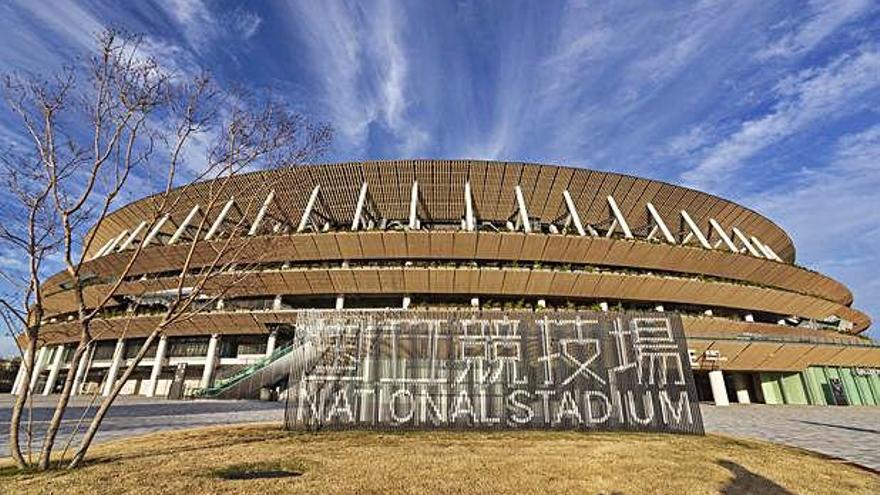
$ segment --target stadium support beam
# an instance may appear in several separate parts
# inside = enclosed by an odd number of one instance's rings
[[[654,232],[653,228],[659,229],[666,241],[671,244],[676,244],[676,240],[660,215],[652,203],[648,202],[646,208],[654,228],[653,227],[650,234],[648,235],[648,239],[652,239]]]
[[[119,338],[116,344],[110,367],[108,371],[102,392],[103,397],[109,396],[116,381],[118,373],[122,365],[124,358],[125,343],[123,338]]]
[[[736,238],[741,242],[748,252],[752,255],[756,257],[763,257],[755,248],[749,240],[747,236],[739,229],[737,227],[733,227],[732,230]]]
[[[299,233],[303,232],[307,226],[311,216],[312,211],[317,200],[320,190],[320,185],[316,185],[313,189],[307,202],[306,207],[304,210],[298,226],[296,232]]]
[[[213,223],[209,229],[205,236],[205,240],[209,240],[215,235],[222,224],[229,211],[234,205],[234,198],[230,198],[226,203]]]
[[[711,245],[701,230],[685,210],[681,210],[680,212],[682,224],[681,227],[681,231],[684,231],[685,225],[691,232],[682,240],[682,244],[684,244],[689,240],[691,235],[695,236],[701,246],[707,249],[712,249]]]
[[[146,247],[157,237],[161,229],[164,225],[169,219],[170,215],[166,214],[159,219],[154,226],[148,233],[143,242],[143,246]]]
[[[415,230],[419,228],[419,223],[417,214],[418,198],[418,183],[414,180],[412,184],[411,191],[410,205],[409,212],[409,221],[408,225],[409,229]]]
[[[615,225],[620,226],[625,238],[632,239],[633,237],[631,230],[627,222],[614,199],[610,194],[606,198],[611,212],[616,222],[611,224],[613,225],[609,230],[609,234],[613,233],[614,227]]]
[[[568,190],[563,190],[563,198],[569,213],[571,220],[574,225],[576,230],[580,236],[586,236],[586,232],[584,228],[579,214]]]
[[[71,391],[71,395],[78,395],[81,393],[82,385],[87,374],[87,370],[89,366],[89,360],[95,344],[90,342],[85,348],[81,355],[76,367],[74,373],[74,379]]]
[[[532,229],[522,190],[520,185],[515,186],[515,193],[520,221],[522,225],[523,229],[525,233],[531,233]]]
[[[105,254],[105,253],[113,242],[115,241],[115,237],[113,237],[104,244],[101,248],[96,251],[95,255],[90,258],[91,259],[95,259]]]
[[[465,184],[464,192],[465,212],[465,229],[470,232],[475,231],[476,223],[474,213],[472,193],[470,184],[468,180]]]
[[[165,357],[167,345],[167,335],[162,335],[159,340],[154,358],[150,376],[146,388],[144,396],[153,397],[156,392],[158,381],[160,377]]]
[[[141,221],[137,226],[119,247],[117,251],[123,251],[130,247],[136,238],[147,225],[147,221]]]
[[[743,404],[750,404],[751,402],[746,375],[739,373],[732,374],[732,379],[737,400],[738,403]]]
[[[106,255],[112,253],[125,236],[128,235],[129,231],[128,229],[125,229],[117,236],[109,246],[101,255]]]
[[[40,348],[35,359],[34,364],[34,370],[30,378],[30,382],[28,385],[28,390],[33,392],[39,379],[39,377],[43,370],[45,363],[46,355],[48,350],[48,346],[44,346]]]
[[[190,224],[198,213],[199,211],[199,206],[195,205],[190,211],[183,221],[180,224],[177,229],[169,240],[167,244],[171,245],[175,244],[186,231]]]
[[[709,379],[714,401],[716,406],[728,406],[729,402],[726,389],[723,372],[720,370],[713,370],[709,372]]]
[[[757,238],[754,236],[750,236],[751,241],[764,256],[765,258],[778,261],[782,261],[770,248]]]
[[[252,224],[248,232],[248,236],[252,236],[256,235],[264,217],[275,196],[275,191],[271,190],[268,194],[263,203],[258,211]]]
[[[267,341],[265,355],[267,357],[271,356],[274,352],[276,348],[277,338],[277,330],[272,330],[267,337]]]
[[[719,236],[728,249],[735,253],[738,253],[738,250],[724,229],[714,218],[710,218],[709,221],[710,225],[715,231]]]
[[[42,395],[46,396],[51,394],[55,387],[56,382],[60,373],[65,346],[63,344],[56,346],[55,351],[47,380],[42,391]]]
[[[366,200],[368,186],[366,181],[364,181],[360,189],[351,226],[351,230],[354,231],[358,230],[363,223],[363,210]]]
[[[21,393],[22,383],[24,376],[26,368],[26,364],[24,359],[21,358],[18,371],[12,389],[10,393],[13,395],[17,395]],[[31,347],[28,347],[26,352],[22,356],[27,355]]]
[[[200,387],[204,389],[209,387],[213,384],[214,372],[217,362],[218,354],[219,334],[212,334],[209,341],[202,375],[200,383]]]
[[[103,246],[99,249],[91,259],[95,259],[99,257],[103,256],[109,253],[113,248],[119,240],[120,236],[114,236]]]
[[[770,246],[769,244],[763,243],[762,245],[771,257],[773,259],[777,261],[781,262],[783,261],[775,252]]]

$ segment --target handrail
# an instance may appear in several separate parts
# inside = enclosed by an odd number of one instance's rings
[[[210,387],[200,388],[193,391],[192,397],[207,397],[215,395],[219,393],[223,390],[237,383],[289,353],[302,343],[295,342],[283,347],[277,349],[271,354],[260,359],[255,362],[248,365],[230,376],[220,380]]]

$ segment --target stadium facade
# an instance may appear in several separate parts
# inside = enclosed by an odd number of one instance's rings
[[[347,309],[396,308],[414,312],[444,310],[662,312],[680,315],[699,398],[719,404],[758,402],[772,404],[880,404],[880,347],[862,335],[871,323],[868,316],[852,307],[852,293],[838,281],[795,264],[795,245],[783,229],[751,209],[709,194],[653,180],[608,172],[549,165],[458,160],[401,160],[302,166],[235,177],[219,207],[207,213],[207,242],[199,242],[194,269],[211,258],[212,245],[231,235],[262,238],[260,252],[242,264],[251,273],[246,284],[233,285],[215,306],[169,328],[148,353],[122,393],[162,397],[175,389],[186,393],[230,382],[228,377],[260,372],[282,357],[296,337],[298,315],[304,309]],[[205,183],[183,190],[174,212],[147,229],[150,197],[130,204],[111,214],[97,229],[95,244],[82,271],[94,279],[85,296],[96,298],[122,269],[139,243],[146,243],[109,308],[93,326],[97,338],[79,363],[69,362],[79,335],[72,295],[60,273],[45,282],[47,310],[31,388],[46,395],[59,389],[66,373],[75,373],[74,394],[105,393],[155,325],[157,316],[144,300],[156,295],[178,276],[211,183]],[[240,275],[234,269],[217,277],[231,281]],[[20,372],[13,391],[24,388]]]

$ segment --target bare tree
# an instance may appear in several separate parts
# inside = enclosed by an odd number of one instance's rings
[[[204,233],[232,193],[240,173],[303,163],[323,153],[332,138],[331,130],[267,96],[221,90],[205,72],[186,78],[165,70],[160,62],[144,54],[138,37],[110,29],[97,37],[98,51],[83,64],[65,69],[49,80],[17,74],[3,79],[7,107],[18,119],[29,144],[23,151],[13,148],[0,157],[7,173],[3,191],[20,211],[15,222],[0,227],[0,243],[27,260],[27,269],[1,275],[16,285],[16,292],[0,300],[24,359],[22,383],[30,385],[37,347],[48,330],[44,273],[50,260],[62,266],[61,281],[72,296],[78,340],[52,416],[46,427],[36,467],[49,470],[57,435],[73,390],[77,364],[99,335],[96,329],[122,301],[129,306],[124,318],[137,319],[137,308],[148,294],[161,293],[161,313],[132,360],[99,405],[68,466],[80,466],[106,414],[153,342],[170,328],[212,307],[230,288],[247,282],[248,265],[259,261],[261,236],[246,236],[246,221],[259,205],[254,194],[240,204],[241,216],[224,226],[224,234],[206,241]],[[109,277],[96,284],[83,269],[103,222],[131,190],[145,181],[159,190],[148,200],[141,230],[147,233],[177,211],[190,194],[199,196],[203,213],[188,235],[190,241],[178,276],[141,284],[140,293],[132,292],[126,281],[146,246],[143,241],[124,251],[123,260]],[[15,403],[10,428],[10,453],[20,469],[30,466],[21,449],[22,411],[34,392],[25,384]],[[259,188],[272,190],[271,175],[261,174]]]

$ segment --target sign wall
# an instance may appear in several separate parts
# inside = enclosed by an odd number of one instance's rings
[[[301,311],[296,322],[299,336],[319,351],[320,360],[296,364],[291,371],[285,423],[290,429],[343,428],[541,428],[662,431],[703,434],[703,425],[680,319],[674,314],[654,313],[398,310]]]

